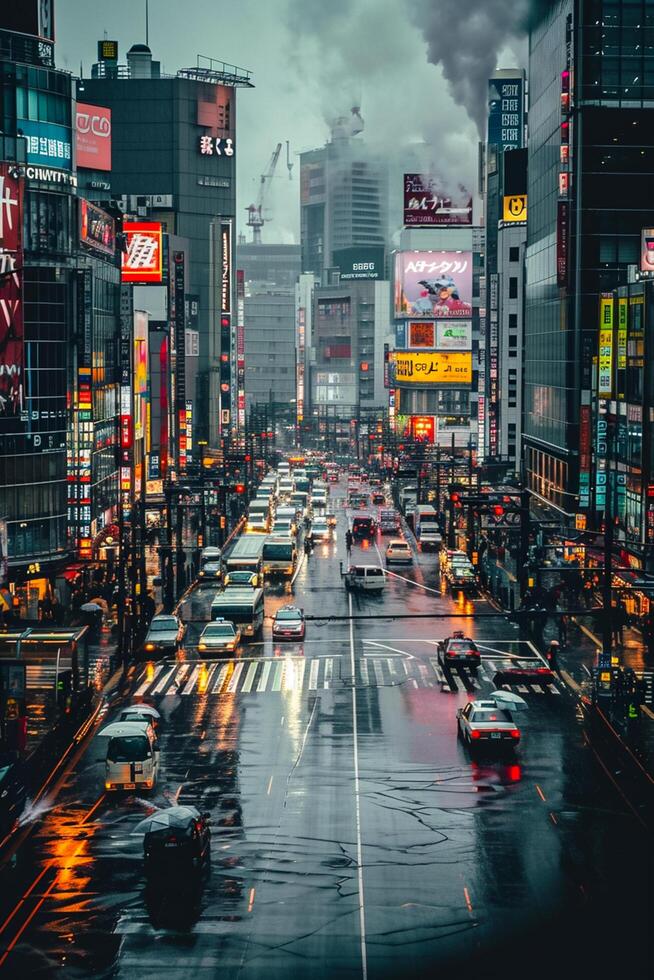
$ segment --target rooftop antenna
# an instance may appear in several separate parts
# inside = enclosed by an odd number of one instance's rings
[[[149,4],[148,0],[145,0],[145,42],[149,47]]]
[[[286,140],[286,165],[288,170],[288,174],[289,180],[292,180],[292,170],[294,165],[290,158],[290,146],[288,140]]]

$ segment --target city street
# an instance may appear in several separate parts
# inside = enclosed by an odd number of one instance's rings
[[[561,683],[521,688],[530,710],[520,715],[524,740],[513,758],[474,761],[456,734],[455,711],[472,695],[492,691],[491,674],[512,653],[528,654],[505,619],[392,619],[412,613],[473,611],[440,594],[437,555],[415,555],[413,568],[391,575],[383,598],[350,598],[340,581],[339,560],[345,558],[343,508],[335,542],[318,548],[300,566],[293,592],[309,618],[305,643],[271,643],[269,617],[288,598],[282,586],[267,589],[264,641],[243,646],[235,659],[198,664],[194,647],[213,589],[194,590],[181,609],[190,624],[181,661],[140,666],[134,679],[134,694],[159,708],[162,778],[149,797],[103,793],[103,740],[96,735],[68,775],[58,797],[33,817],[33,830],[3,871],[1,964],[8,975],[51,976],[64,965],[72,976],[167,976],[292,977],[452,975],[466,965],[482,976],[498,976],[522,963],[532,976],[554,969],[562,957],[569,966],[605,971],[617,947],[604,945],[605,927],[638,962],[647,963],[648,852],[637,822],[592,760],[575,716],[574,702]],[[153,806],[190,803],[212,814],[211,867],[200,888],[175,879],[149,892],[143,874],[142,837],[132,831]],[[477,638],[484,659],[477,678],[466,670],[444,674],[436,659],[435,641],[463,624]],[[480,599],[473,610],[481,614],[495,611]],[[356,548],[354,557],[377,558]]]

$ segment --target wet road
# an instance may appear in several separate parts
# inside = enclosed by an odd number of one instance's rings
[[[269,619],[261,642],[243,645],[237,658],[198,665],[195,649],[213,591],[203,586],[184,605],[188,644],[179,662],[140,668],[133,690],[161,711],[162,772],[158,787],[148,795],[105,796],[103,740],[96,736],[72,768],[56,799],[33,822],[33,830],[2,872],[0,903],[0,959],[5,975],[155,977],[210,976],[254,978],[453,976],[468,968],[478,977],[610,974],[614,968],[654,969],[649,939],[652,906],[650,849],[637,819],[600,770],[582,737],[573,699],[560,683],[520,690],[531,710],[519,716],[524,738],[514,759],[475,761],[456,737],[455,708],[492,689],[492,674],[510,654],[530,653],[504,618],[456,620],[453,613],[494,612],[484,600],[466,604],[441,593],[437,556],[416,554],[413,568],[397,570],[382,597],[349,597],[340,583],[339,559],[344,559],[345,517],[341,509],[336,542],[318,548],[301,566],[292,591],[310,619],[305,643],[271,643]],[[150,892],[143,876],[142,838],[132,830],[152,806],[189,802],[212,814],[212,864],[199,888],[177,880]],[[477,638],[484,659],[479,674],[441,671],[434,642],[462,625]],[[266,617],[290,598],[283,587],[267,589]],[[390,618],[434,611],[448,614],[442,619]],[[373,552],[355,549],[355,557],[377,558]]]

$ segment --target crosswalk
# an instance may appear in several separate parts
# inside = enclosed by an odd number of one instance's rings
[[[319,657],[249,658],[201,662],[162,663],[148,669],[138,678],[135,697],[199,696],[303,692],[351,688],[352,680],[348,658],[336,655]],[[361,688],[436,688],[448,693],[463,689],[473,693],[491,687],[497,664],[485,661],[475,674],[464,667],[445,675],[436,658],[431,657],[424,660],[399,656],[368,656],[359,659],[355,668],[354,684]],[[510,684],[510,689],[520,694],[561,695],[556,683],[526,684]]]

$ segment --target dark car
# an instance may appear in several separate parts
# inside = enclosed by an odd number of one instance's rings
[[[0,839],[12,831],[25,806],[26,798],[26,790],[23,775],[23,764],[14,753],[0,753]]]
[[[279,609],[275,615],[272,627],[272,633],[273,639],[304,639],[305,633],[305,622],[304,615],[301,609],[289,605]]]
[[[143,649],[146,656],[165,655],[176,654],[184,636],[185,628],[176,615],[158,615],[153,618],[145,638]]]
[[[555,675],[551,668],[537,656],[533,658],[526,658],[514,659],[499,667],[492,680],[497,687],[504,684],[521,683],[549,684],[555,681]]]
[[[209,813],[200,813],[194,806],[175,806],[157,812],[149,819],[144,838],[144,856],[146,875],[167,874],[172,870],[192,872],[200,870],[209,862],[211,846],[211,833],[209,823]]]
[[[438,659],[443,666],[466,666],[476,669],[481,661],[481,654],[473,640],[465,635],[462,631],[455,631],[452,636],[443,640],[438,643]]]

